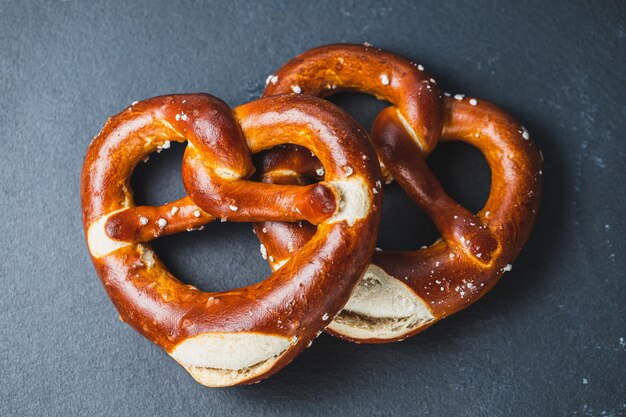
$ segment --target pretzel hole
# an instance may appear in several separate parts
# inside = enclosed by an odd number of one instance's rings
[[[386,250],[412,251],[423,246],[431,245],[440,235],[431,219],[424,213],[397,183],[393,182],[385,187],[381,220],[377,242],[377,246]]]
[[[270,275],[272,271],[266,261],[261,257],[258,240],[252,232],[252,228],[250,223],[221,222],[215,221],[205,225],[204,230],[170,235],[159,238],[150,243],[154,250],[170,272],[180,280],[185,283],[207,292],[225,291],[255,284]]]
[[[358,122],[369,132],[374,121],[379,112],[391,104],[388,102],[376,99],[375,97],[369,94],[346,92],[342,92],[326,98],[326,99],[343,108]]]
[[[186,195],[181,174],[181,163],[186,145],[186,143],[182,143],[171,141],[169,148],[163,149],[160,153],[156,152],[151,153],[145,162],[140,162],[135,168],[131,178],[131,184],[134,195],[135,205],[145,205],[158,206],[178,199]]]
[[[431,169],[449,196],[470,211],[475,213],[482,209],[489,196],[491,181],[491,171],[483,154],[476,148],[466,143],[459,141],[441,142],[427,160]]]

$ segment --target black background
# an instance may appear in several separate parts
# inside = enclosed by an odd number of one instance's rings
[[[209,2],[119,1],[0,2],[0,278],[0,415],[74,416],[242,415],[618,416],[626,414],[625,238],[624,156],[626,7],[624,2],[508,1],[432,1],[420,2]],[[78,179],[86,147],[108,117],[136,100],[166,93],[209,92],[236,106],[260,95],[266,76],[299,52],[325,43],[366,41],[422,63],[445,90],[495,101],[525,124],[545,155],[543,201],[538,221],[528,244],[500,284],[477,304],[403,343],[374,346],[354,345],[324,335],[282,372],[255,386],[224,389],[204,389],[162,351],[120,321],[92,266],[82,232]],[[165,238],[154,244],[158,253],[177,276],[206,290],[222,290],[255,282],[269,274],[249,224],[215,224],[197,232]],[[441,146],[429,160],[451,194],[470,208],[479,209],[488,194],[489,170],[478,152],[461,144]],[[387,189],[380,245],[384,248],[413,249],[438,237],[431,223],[395,185]],[[179,167],[183,146],[175,146],[139,168],[133,180],[138,203],[161,203],[184,195]],[[362,96],[342,96],[333,101],[345,106],[367,127],[383,104]]]

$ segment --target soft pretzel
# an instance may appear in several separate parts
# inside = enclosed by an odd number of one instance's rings
[[[288,363],[318,335],[345,304],[368,265],[374,248],[380,212],[381,196],[372,192],[381,177],[367,134],[341,109],[321,99],[291,95],[265,98],[238,107],[232,111],[220,100],[204,93],[158,97],[143,101],[110,118],[88,149],[82,172],[81,190],[84,229],[93,262],[107,292],[120,314],[120,318],[163,349],[191,373],[199,383],[209,386],[225,386],[255,382],[277,371]],[[134,166],[152,152],[169,147],[170,141],[188,141],[183,164],[183,178],[189,194],[216,216],[238,221],[287,220],[307,220],[317,224],[317,231],[292,259],[262,282],[243,288],[221,292],[204,292],[178,281],[165,267],[146,243],[159,236],[198,227],[215,218],[196,206],[189,197],[159,207],[135,206],[129,182]],[[325,182],[305,187],[255,183],[246,180],[253,172],[250,154],[287,142],[308,147],[319,159],[327,173]]]
[[[268,78],[265,96],[291,91],[324,96],[343,90],[366,92],[393,104],[381,112],[374,123],[371,136],[380,162],[433,221],[443,237],[429,247],[410,252],[375,251],[372,263],[348,304],[327,328],[331,333],[352,341],[378,343],[400,340],[421,331],[441,319],[468,306],[487,292],[510,267],[528,237],[538,209],[541,186],[541,156],[525,129],[500,109],[484,101],[458,95],[442,98],[433,79],[425,73],[423,67],[392,54],[369,46],[351,45],[331,45],[307,51],[286,64],[274,75]],[[478,148],[485,156],[492,172],[491,190],[488,201],[480,212],[474,215],[450,198],[430,170],[424,159],[439,141],[461,140]],[[325,177],[311,155],[297,148],[268,151],[262,160],[260,174],[265,182],[310,183]],[[280,223],[260,223],[255,225],[255,231],[271,256],[270,263],[274,268],[282,263],[314,233],[314,227]]]

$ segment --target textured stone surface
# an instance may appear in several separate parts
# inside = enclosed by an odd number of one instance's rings
[[[623,2],[509,1],[432,1],[420,2],[232,2],[110,1],[0,2],[0,125],[3,137],[0,158],[0,412],[0,416],[155,415],[268,415],[595,416],[626,415],[625,232],[624,152],[626,7]],[[367,42],[399,53],[424,65],[448,92],[469,94],[496,102],[522,120],[545,154],[545,196],[535,232],[513,268],[489,295],[465,311],[404,342],[377,347],[344,343],[325,334],[280,374],[252,387],[213,390],[202,388],[160,350],[121,322],[100,284],[89,259],[82,232],[78,177],[86,148],[107,117],[139,99],[172,92],[210,92],[235,105],[258,97],[267,75],[296,53],[327,42]],[[269,274],[249,224],[214,224],[201,231],[160,240],[155,248],[181,280],[212,290],[250,284]],[[487,195],[489,173],[477,152],[461,145],[446,145],[431,157],[432,164],[453,196],[476,209]],[[387,192],[381,247],[409,250],[437,238],[433,226],[394,185]],[[179,145],[154,157],[133,178],[139,201],[162,202],[182,195]],[[338,98],[367,126],[381,105],[371,99]]]

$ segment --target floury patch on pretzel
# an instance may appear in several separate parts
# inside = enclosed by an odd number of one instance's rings
[[[528,131],[500,109],[485,101],[458,95],[441,95],[436,83],[420,65],[369,45],[331,45],[310,50],[293,59],[268,78],[264,96],[292,92],[310,95],[327,96],[340,91],[354,91],[368,93],[393,104],[380,113],[374,123],[371,136],[386,179],[395,178],[412,199],[431,217],[443,237],[429,247],[410,252],[375,251],[371,265],[346,306],[327,328],[331,333],[352,341],[379,343],[400,340],[423,330],[435,322],[468,306],[487,292],[510,267],[528,237],[538,210],[541,188],[541,154],[529,138]],[[460,140],[478,148],[486,158],[492,174],[490,195],[483,209],[474,215],[450,198],[430,170],[425,159],[439,141]],[[297,148],[269,150],[261,162],[260,177],[267,183],[311,183],[324,178],[324,171],[310,154]],[[292,256],[315,233],[315,228],[308,224],[258,223],[254,228],[266,250],[272,267],[277,268]]]
[[[365,132],[343,110],[321,99],[291,95],[265,98],[231,109],[219,99],[205,94],[160,96],[137,103],[109,119],[101,132],[89,146],[82,171],[81,190],[84,229],[93,262],[105,288],[123,320],[174,358],[201,384],[209,386],[227,386],[258,381],[281,369],[313,341],[345,304],[368,266],[375,244],[381,205],[381,194],[374,191],[381,178],[375,155]],[[216,293],[204,292],[179,281],[168,271],[146,243],[160,236],[199,227],[216,217],[238,221],[306,221],[317,225],[317,230],[293,257],[263,282],[243,288]],[[188,142],[183,161],[183,180],[190,196],[158,207],[135,206],[129,181],[135,165],[153,152],[169,147],[171,141]],[[318,157],[325,171],[325,180],[317,184],[302,186],[257,183],[247,180],[255,172],[249,155],[285,143],[305,146]]]

